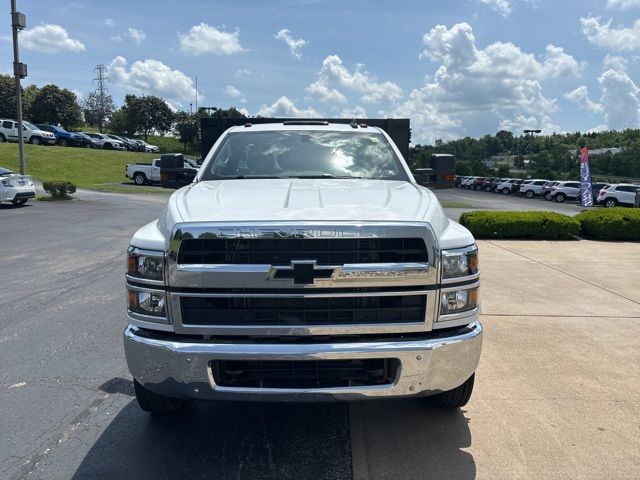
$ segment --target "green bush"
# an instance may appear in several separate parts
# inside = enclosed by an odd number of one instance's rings
[[[640,241],[640,209],[615,207],[607,209],[595,209],[582,212],[576,217],[581,225],[581,235],[585,237],[606,240],[631,240]]]
[[[55,180],[51,180],[49,181],[43,181],[43,189],[48,193],[55,199],[60,199],[69,198],[72,193],[73,195],[76,191],[76,186],[69,181]]]
[[[535,211],[529,212],[493,211],[472,211],[463,213],[460,218],[460,223],[471,231],[474,236],[478,238],[509,239],[571,239],[580,232],[580,223],[575,218],[552,212],[541,212]]]

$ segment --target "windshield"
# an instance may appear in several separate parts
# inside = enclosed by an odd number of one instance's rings
[[[14,174],[14,172],[10,170],[4,168],[0,168],[0,176],[4,176]]]
[[[236,132],[228,134],[208,164],[201,180],[236,178],[355,178],[408,180],[399,160],[384,136],[378,133],[305,130],[288,130],[290,131]]]
[[[34,125],[28,122],[24,121],[23,122],[23,127],[24,127],[29,130],[38,130],[38,128]]]

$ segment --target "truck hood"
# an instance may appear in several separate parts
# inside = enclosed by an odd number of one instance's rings
[[[187,187],[176,194],[174,198],[175,206],[182,221],[190,222],[261,221],[412,221],[421,220],[433,200],[430,192],[411,183],[400,181],[345,179],[236,179],[232,180],[204,181]]]

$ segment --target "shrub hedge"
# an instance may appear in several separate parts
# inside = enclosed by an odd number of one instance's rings
[[[607,209],[595,209],[582,212],[575,218],[581,223],[581,235],[585,237],[606,240],[630,240],[640,241],[640,209],[615,207]]]
[[[43,189],[48,193],[55,199],[69,198],[68,197],[76,192],[76,186],[69,181],[55,180],[50,180],[48,181],[43,181]]]
[[[527,212],[497,211],[473,211],[463,213],[460,218],[460,223],[471,231],[476,238],[512,239],[547,239],[551,240],[564,239],[571,239],[580,232],[580,223],[575,218],[552,212],[541,212],[537,211]]]

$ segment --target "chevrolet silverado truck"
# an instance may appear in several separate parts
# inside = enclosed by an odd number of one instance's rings
[[[483,329],[479,321],[478,249],[470,232],[448,218],[433,192],[417,184],[398,149],[383,130],[364,125],[303,121],[291,121],[277,124],[251,124],[227,129],[209,152],[193,182],[172,194],[160,218],[140,228],[131,240],[127,259],[125,353],[140,408],[155,414],[175,413],[189,399],[313,401],[375,399],[416,396],[428,397],[440,408],[458,408],[469,402],[481,351]]]

